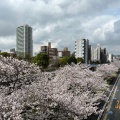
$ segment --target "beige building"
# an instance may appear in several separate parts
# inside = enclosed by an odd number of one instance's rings
[[[44,52],[44,53],[48,54],[49,58],[52,59],[50,58],[55,58],[57,55],[57,48],[51,48],[51,44],[52,43],[48,42],[48,46],[41,46],[41,48],[40,52]]]
[[[70,57],[70,50],[69,52],[67,47],[65,47],[63,51],[58,51],[58,57],[66,57],[64,56]]]

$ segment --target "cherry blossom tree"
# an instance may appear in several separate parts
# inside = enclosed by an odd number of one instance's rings
[[[108,65],[110,64],[104,64],[102,65],[97,67],[97,71],[101,73],[104,77],[111,75],[113,73],[117,72],[118,71],[118,67],[113,64]]]
[[[39,77],[41,73],[39,67],[35,66],[37,65],[31,64],[28,62],[21,60],[20,62],[20,60],[9,57],[5,58],[5,57],[0,56],[0,88],[6,93],[10,93],[15,89],[21,88],[24,84],[25,85],[29,84],[36,79],[39,74]]]
[[[108,87],[107,83],[104,80],[102,76],[111,74],[117,70],[117,67],[112,64],[108,65],[102,65],[98,67],[96,71],[92,72],[87,65],[80,64],[74,65],[76,64],[67,65],[53,72],[41,72],[39,68],[35,65],[24,61],[20,61],[16,59],[10,58],[5,58],[0,56],[0,69],[1,67],[0,76],[0,88],[1,86],[0,95],[0,119],[17,120],[23,120],[27,119],[32,120],[34,119],[39,120],[78,120],[87,119],[87,117],[94,113],[97,114],[101,112],[98,107],[101,100],[106,100],[106,96],[104,94]],[[11,94],[5,94],[6,90],[3,89],[5,88],[10,91]]]
[[[94,72],[91,71],[84,66],[81,67],[78,63],[78,65],[69,66],[65,66],[63,69],[59,70],[53,81],[52,79],[51,86],[51,91],[50,91],[52,99],[53,99],[64,104],[65,108],[67,108],[70,113],[73,116],[78,118],[79,120],[84,118],[84,119],[88,117],[86,116],[89,116],[94,113],[98,113],[98,109],[97,105],[101,102],[99,101],[106,98],[105,97],[103,93],[107,90],[107,85],[105,81]]]

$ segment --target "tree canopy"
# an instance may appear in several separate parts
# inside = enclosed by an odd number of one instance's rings
[[[10,54],[6,52],[3,52],[1,53],[0,54],[1,55],[4,57],[10,57]]]
[[[60,66],[63,66],[67,64],[68,62],[69,57],[63,57],[59,59],[59,62]]]
[[[47,54],[43,53],[39,53],[39,54],[36,55],[38,56],[35,56],[32,62],[37,64],[39,66],[43,66],[41,67],[46,68],[49,64],[49,58]]]
[[[73,56],[69,56],[71,57],[63,57],[59,59],[59,63],[61,67],[62,66],[69,64],[74,63],[76,64],[77,63],[77,59]]]
[[[79,57],[77,59],[77,63],[80,63],[78,62],[83,63],[84,63],[84,59]]]
[[[74,56],[70,56],[72,57],[69,57],[68,62],[68,64],[74,63],[77,64],[77,60]]]

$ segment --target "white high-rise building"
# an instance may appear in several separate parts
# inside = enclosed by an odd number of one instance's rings
[[[24,26],[19,26],[16,30],[16,48],[17,56],[25,57],[25,53],[26,54],[30,55],[31,58],[33,55],[33,46],[32,31],[32,27],[31,27],[28,25],[22,25]]]
[[[83,39],[75,41],[75,57],[78,58],[83,58],[86,64],[87,62],[88,64],[89,58],[89,51],[88,53],[89,49],[89,40],[87,39]]]
[[[93,48],[92,46],[91,51],[91,60],[93,61],[97,61],[101,62],[101,48],[99,44],[98,43],[97,47]]]
[[[113,54],[108,54],[108,58],[109,62],[113,62]]]

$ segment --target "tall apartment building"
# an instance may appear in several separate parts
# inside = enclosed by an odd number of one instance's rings
[[[86,64],[90,61],[90,54],[91,54],[89,50],[90,49],[89,40],[87,39],[83,39],[75,41],[75,57],[78,58],[78,57],[83,58]]]
[[[109,62],[113,62],[113,54],[109,54],[108,57]]]
[[[25,57],[25,54],[29,54],[31,58],[33,55],[33,46],[32,31],[32,27],[31,27],[28,25],[24,25],[22,26],[17,27],[16,32],[16,48],[17,56]]]
[[[93,61],[97,61],[101,62],[101,48],[99,44],[98,43],[97,47],[93,48],[91,48],[91,60]]]
[[[108,56],[106,49],[107,48],[103,48],[102,50],[101,48],[101,63],[105,63],[109,60],[107,60]]]

